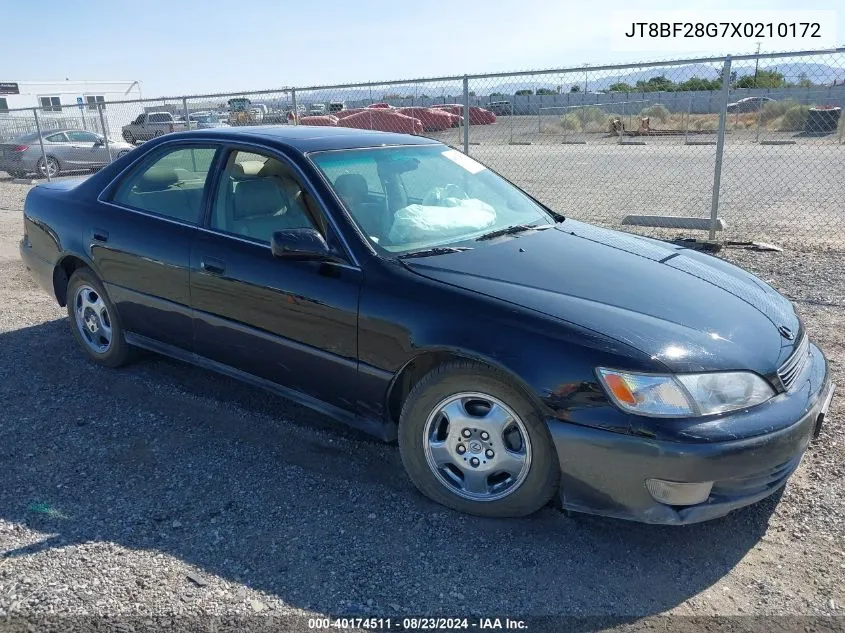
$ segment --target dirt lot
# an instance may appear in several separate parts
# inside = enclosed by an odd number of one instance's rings
[[[590,135],[586,144],[562,144],[560,135],[536,135],[536,123],[521,122],[531,145],[509,145],[507,117],[500,124],[471,127],[471,140],[481,143],[470,147],[470,154],[503,174],[552,207],[579,218],[616,227],[627,214],[710,217],[716,152],[716,145],[684,145],[683,138],[646,138],[643,145],[622,145],[601,135]],[[801,139],[794,145],[755,145],[753,136],[738,134],[728,136],[724,151],[718,216],[726,223],[725,237],[732,240],[759,239],[798,246],[845,247],[845,179],[842,166],[845,161],[845,144],[835,143],[836,138]],[[449,130],[440,139],[462,148],[455,129]]]
[[[483,520],[449,512],[421,497],[404,476],[396,448],[360,437],[272,395],[207,372],[151,355],[118,372],[86,363],[71,338],[65,312],[34,286],[17,257],[25,185],[0,183],[0,351],[0,617],[41,614],[71,631],[74,615],[131,616],[136,627],[165,615],[172,626],[210,615],[225,617],[338,614],[357,616],[604,616],[615,626],[644,626],[639,618],[661,614],[685,616],[811,615],[825,618],[813,630],[845,629],[845,397],[834,398],[830,421],[781,495],[709,523],[681,528],[655,527],[584,516],[568,517],[550,507],[525,520]],[[845,386],[845,282],[841,274],[842,251],[814,250],[767,253],[730,249],[724,256],[756,272],[794,300],[812,335],[829,356],[835,382]],[[653,626],[668,630],[710,622],[679,618]],[[551,620],[528,630],[543,631],[564,627],[564,620]],[[759,619],[760,630],[778,629],[781,620]],[[606,621],[582,620],[582,631]],[[789,620],[803,631],[807,620]]]

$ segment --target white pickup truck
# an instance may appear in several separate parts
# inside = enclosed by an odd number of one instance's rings
[[[132,122],[122,127],[122,136],[129,144],[134,144],[138,141],[144,141],[172,132],[185,130],[186,126],[184,120],[178,120],[169,112],[162,111],[158,112],[150,112],[141,114]]]

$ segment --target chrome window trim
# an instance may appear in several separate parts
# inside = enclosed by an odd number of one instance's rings
[[[275,157],[277,156],[293,169],[309,192],[318,202],[324,215],[338,237],[351,264],[329,263],[335,266],[352,270],[361,270],[361,266],[334,218],[327,211],[325,202],[300,167],[277,149],[267,145],[246,141],[226,139],[216,139],[204,136],[194,139],[179,138],[162,142],[147,153],[120,171],[100,192],[96,198],[98,202],[117,208],[178,225],[197,229],[203,232],[247,243],[271,248],[269,244],[213,229],[202,224],[187,223],[157,214],[115,203],[113,201],[104,199],[105,194],[117,186],[127,172],[144,160],[150,153],[171,145],[195,145],[204,143],[216,146],[225,151],[233,151],[238,145],[265,150]],[[322,177],[322,172],[317,171]],[[333,189],[329,187],[333,194]]]

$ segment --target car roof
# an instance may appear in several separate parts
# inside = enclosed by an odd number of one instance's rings
[[[207,138],[211,137],[231,141],[251,141],[262,140],[285,145],[304,153],[324,150],[366,148],[396,145],[415,145],[436,144],[441,142],[434,139],[406,134],[384,132],[341,127],[319,126],[301,126],[279,125],[277,126],[253,126],[222,128],[189,131],[168,135],[170,137],[192,138],[201,136]]]

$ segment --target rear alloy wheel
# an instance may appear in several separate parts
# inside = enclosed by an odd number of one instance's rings
[[[525,516],[541,508],[551,499],[558,487],[559,471],[557,457],[543,419],[525,395],[510,384],[504,376],[480,364],[459,361],[438,367],[423,378],[409,395],[400,417],[399,442],[402,459],[409,476],[421,492],[439,503],[467,513],[492,517]]]
[[[43,157],[38,160],[37,167],[38,174],[43,177],[54,177],[59,174],[60,166],[57,160],[51,156],[47,156],[46,161]]]
[[[126,363],[130,356],[131,348],[125,340],[119,316],[107,295],[101,283],[89,269],[82,268],[75,271],[69,281],[67,293],[67,307],[71,328],[75,338],[92,361],[111,367],[118,367]]]

